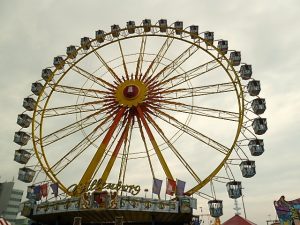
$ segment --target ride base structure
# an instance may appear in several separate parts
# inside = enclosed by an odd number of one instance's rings
[[[80,223],[85,224],[157,224],[161,225],[166,224],[182,225],[193,221],[198,222],[200,219],[192,215],[193,208],[197,208],[196,199],[190,197],[184,196],[174,199],[168,200],[164,200],[131,196],[119,196],[114,193],[110,193],[106,191],[95,191],[92,193],[85,193],[80,196],[82,197],[72,197],[60,200],[43,202],[38,204],[32,201],[29,201],[22,203],[22,215],[27,217],[39,224],[71,224],[80,218]]]

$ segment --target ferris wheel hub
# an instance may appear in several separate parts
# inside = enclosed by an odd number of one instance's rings
[[[121,106],[125,107],[129,107],[136,106],[139,104],[143,103],[146,97],[148,89],[147,85],[143,82],[137,79],[133,79],[135,80],[127,80],[121,83],[117,88],[115,92],[115,95],[116,99]]]
[[[129,85],[125,87],[123,91],[123,96],[124,94],[125,98],[130,99],[136,99],[134,98],[138,97],[139,91],[139,87],[135,85]]]

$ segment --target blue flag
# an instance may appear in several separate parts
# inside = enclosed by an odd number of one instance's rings
[[[160,195],[162,184],[162,180],[161,180],[154,178],[153,177],[153,182],[152,193],[155,194]]]
[[[51,188],[55,197],[59,196],[58,195],[58,184],[56,183],[54,183],[50,185]]]
[[[178,196],[182,196],[184,195],[185,183],[185,182],[178,179],[177,180],[176,195]]]
[[[34,192],[35,198],[37,201],[41,199],[41,189],[40,185],[36,186],[34,188],[33,194]]]

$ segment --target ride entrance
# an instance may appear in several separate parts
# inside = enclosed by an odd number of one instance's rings
[[[200,33],[197,25],[184,27],[182,20],[169,25],[166,19],[162,19],[154,24],[146,18],[139,26],[133,21],[127,22],[126,27],[121,29],[119,25],[112,25],[109,33],[102,30],[95,31],[95,38],[83,37],[79,46],[71,45],[67,47],[66,54],[54,57],[53,66],[42,69],[42,78],[32,84],[32,95],[24,98],[23,105],[25,111],[19,114],[17,122],[22,128],[15,133],[14,142],[20,146],[15,152],[15,161],[24,165],[19,171],[18,179],[29,184],[27,193],[28,201],[23,203],[23,214],[37,222],[48,224],[66,224],[75,221],[86,224],[90,223],[103,224],[181,224],[200,221],[193,214],[193,209],[197,209],[196,196],[207,199],[211,216],[218,222],[223,212],[223,201],[217,198],[216,189],[220,184],[226,186],[229,197],[235,199],[242,196],[242,186],[239,177],[250,178],[256,174],[255,160],[250,159],[264,153],[264,142],[258,136],[264,134],[267,129],[266,119],[261,117],[266,108],[265,99],[258,97],[261,89],[260,82],[252,78],[252,65],[241,62],[241,52],[229,49],[227,40],[216,39],[213,32],[208,31]],[[241,176],[236,174],[239,169]]]

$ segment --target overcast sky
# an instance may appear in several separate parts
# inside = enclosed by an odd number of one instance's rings
[[[19,165],[13,161],[13,154],[16,146],[13,142],[13,134],[18,128],[16,121],[17,116],[22,110],[22,101],[30,92],[31,83],[39,79],[42,68],[52,64],[53,57],[60,54],[64,54],[66,46],[73,44],[79,45],[79,41],[82,36],[94,37],[94,31],[100,29],[109,30],[112,24],[125,25],[126,21],[133,20],[139,23],[145,18],[149,18],[155,21],[165,17],[170,23],[180,19],[186,24],[198,24],[201,31],[212,30],[217,36],[229,40],[231,46],[242,52],[243,62],[252,63],[255,78],[261,80],[262,86],[261,96],[267,99],[267,110],[264,116],[268,118],[268,132],[263,136],[266,150],[263,156],[256,159],[257,167],[257,175],[249,180],[243,180],[247,218],[258,224],[266,224],[269,215],[275,219],[275,212],[272,202],[284,194],[289,201],[300,197],[299,189],[300,183],[299,175],[300,123],[299,111],[300,107],[299,75],[300,57],[300,33],[299,29],[300,13],[300,2],[296,0],[254,0],[250,1],[236,0],[213,0],[209,1],[199,0],[181,1],[177,0],[167,1],[156,0],[148,1],[129,0],[93,1],[68,0],[62,1],[46,0],[42,1],[32,0],[23,1],[9,0],[0,0],[0,66],[1,70],[0,95],[1,108],[0,113],[1,128],[0,133],[0,150],[1,181],[8,181],[17,176]],[[233,204],[232,200],[227,199],[225,203],[225,215],[221,218],[222,222],[234,215]],[[23,187],[20,183],[16,183],[17,187]],[[207,206],[203,205],[203,209],[207,211]]]

